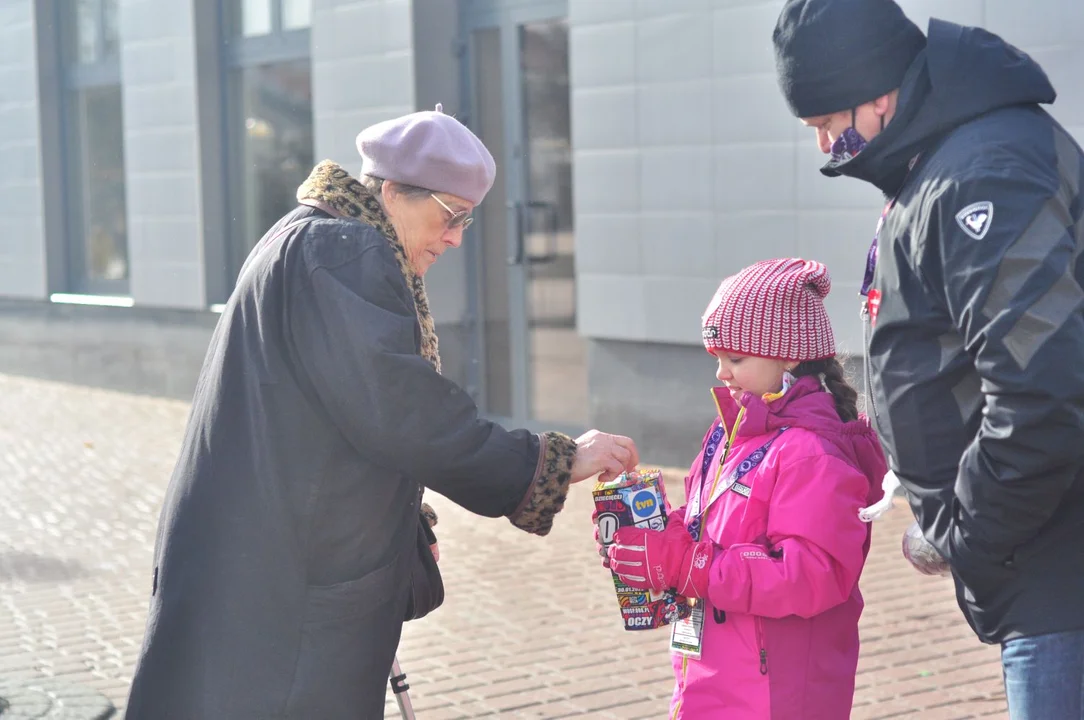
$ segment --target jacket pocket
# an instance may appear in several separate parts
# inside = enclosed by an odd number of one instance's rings
[[[399,561],[398,557],[387,564],[356,579],[335,584],[322,586],[309,586],[306,592],[305,625],[331,622],[364,616],[397,596],[401,585],[398,569]]]
[[[1026,570],[1033,558],[1044,553],[1055,552],[1068,540],[1068,551],[1077,552],[1074,547],[1081,536],[1080,532],[1084,527],[1084,513],[1079,516],[1060,518],[1050,523],[1036,536],[1016,548],[1006,563],[1006,567],[1020,571]]]
[[[320,718],[324,720],[356,720],[382,717],[384,692],[395,651],[399,643],[405,600],[404,567],[400,557],[358,579],[332,585],[308,587],[304,622],[300,632],[297,662],[286,718]]]

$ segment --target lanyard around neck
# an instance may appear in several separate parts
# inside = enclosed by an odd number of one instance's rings
[[[706,502],[702,503],[706,474],[711,462],[711,456],[706,453],[695,495],[689,499],[687,517],[692,518],[686,527],[694,541],[699,541],[702,533],[702,517],[714,502],[749,472],[756,468],[766,455],[768,448],[788,427],[783,427],[772,437],[742,460],[728,478],[726,487],[717,492],[719,482],[731,445],[731,438],[735,435],[742,416],[740,411],[733,430],[727,436],[727,442],[720,452],[720,458],[712,485]],[[714,431],[711,437],[715,438]],[[709,443],[709,449],[713,443]]]
[[[873,283],[878,257],[878,241],[888,214],[896,203],[912,171],[921,157],[921,152],[909,160],[908,169],[900,186],[895,194],[886,204],[880,216],[872,243],[867,254],[866,265],[863,282],[860,291],[861,296],[868,297]]]

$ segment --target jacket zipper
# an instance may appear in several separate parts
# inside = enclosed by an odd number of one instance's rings
[[[876,420],[878,416],[876,405],[871,385],[871,375],[869,363],[870,345],[873,330],[872,319],[869,309],[868,295],[860,310],[863,321],[864,357],[863,361],[868,409],[867,414]],[[887,215],[896,204],[914,168],[922,157],[923,152],[919,152],[911,158],[908,164],[907,172],[898,190],[887,208],[883,221],[887,224]],[[880,234],[883,230],[883,226],[879,226],[875,241],[879,244]]]
[[[715,407],[719,412],[719,421],[726,439],[722,448],[714,452],[719,456],[720,472],[730,451],[734,436],[745,415],[745,407],[741,408],[734,420],[734,429],[727,429],[722,409],[719,405],[719,399],[712,393],[711,397],[715,403]],[[688,678],[688,655],[682,655],[681,662],[681,694],[685,695],[685,684]],[[670,716],[670,720],[677,720],[681,715],[681,709],[683,697],[679,697]],[[761,674],[767,674],[767,655],[761,647],[760,656],[760,668]],[[757,636],[759,645],[760,633],[760,618],[757,618]],[[704,491],[702,484],[707,482],[707,476],[701,478],[700,492]],[[709,502],[714,490],[714,483],[708,493]],[[724,613],[723,622],[727,618]],[[719,479],[718,473],[715,479]]]
[[[767,653],[764,645],[763,638],[762,623],[760,617],[754,616],[757,645],[759,650],[760,672],[763,675],[767,675],[768,671],[767,660]],[[736,417],[733,430],[726,433],[727,439],[726,445],[723,449],[723,455],[721,463],[725,463],[728,454],[730,449],[732,439],[737,430],[744,415],[745,408],[743,406]],[[721,408],[716,398],[716,404],[725,432],[726,427]],[[725,619],[725,613],[723,617]]]
[[[759,651],[760,675],[768,675],[767,653],[763,638],[762,619],[758,616],[754,616],[757,646]]]
[[[727,427],[722,409],[716,396],[712,392],[712,397],[718,412],[725,439],[723,446],[717,450],[716,455],[719,459],[715,479],[705,501],[710,503],[723,467],[729,455],[737,431],[745,415],[745,406],[741,407],[736,415],[734,424],[732,428]],[[707,512],[707,504],[701,509],[701,515]],[[704,476],[702,480],[706,482],[708,477]]]
[[[744,415],[745,407],[741,408],[736,418],[733,429],[727,428],[721,407],[713,392],[712,397],[718,412],[725,437],[724,445],[715,452],[719,458],[719,472],[726,460],[733,440],[733,436],[737,429]],[[680,716],[686,684],[689,659],[688,655],[683,655],[682,660],[680,685],[682,697],[678,698],[668,720],[676,720]],[[712,493],[714,494],[715,484],[713,484],[706,499],[710,502]],[[703,476],[700,492],[703,492],[703,485],[708,477]],[[718,480],[718,472],[715,479]]]
[[[681,695],[676,702],[669,718],[669,720],[676,720],[678,719],[683,702],[683,697],[685,690],[688,662],[688,656],[684,655],[682,657],[682,668],[680,686],[681,684]]]

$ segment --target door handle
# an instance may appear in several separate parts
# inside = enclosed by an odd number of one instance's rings
[[[556,261],[558,253],[558,209],[556,203],[545,201],[530,201],[527,207],[533,211],[544,211],[548,224],[547,251],[540,255],[525,255],[525,262],[530,265],[551,263]]]
[[[519,202],[507,202],[505,207],[513,213],[512,221],[515,229],[515,240],[514,251],[507,257],[507,264],[510,266],[522,265],[524,263],[525,251],[525,216],[523,204]]]
[[[507,260],[508,265],[535,265],[555,262],[558,255],[558,209],[555,203],[543,201],[530,201],[525,204],[521,202],[507,202],[505,207],[513,213],[513,221],[516,233],[514,250]],[[546,252],[536,255],[528,254],[526,247],[526,239],[534,211],[544,211],[547,219],[548,231]]]

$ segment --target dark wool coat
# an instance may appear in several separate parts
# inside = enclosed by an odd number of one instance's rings
[[[324,161],[297,192],[301,205],[273,227],[249,256],[213,336],[198,383],[179,458],[162,509],[150,582],[151,600],[144,642],[130,693],[128,719],[274,718],[365,719],[383,717],[385,690],[405,611],[423,485],[482,516],[507,516],[518,528],[544,536],[565,501],[576,447],[574,441],[557,433],[510,432],[480,418],[470,396],[440,375],[437,342],[422,280],[409,269],[402,246],[374,196],[338,166]]]

